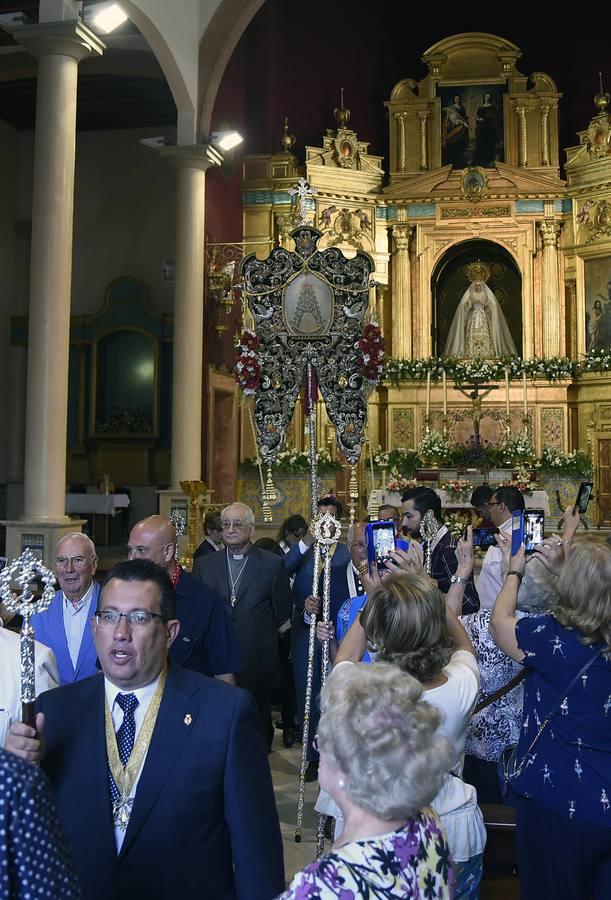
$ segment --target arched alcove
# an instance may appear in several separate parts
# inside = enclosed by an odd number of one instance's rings
[[[450,328],[459,303],[470,282],[467,269],[471,263],[481,259],[486,264],[490,272],[488,286],[496,296],[519,354],[522,354],[522,279],[521,274],[511,254],[499,244],[487,240],[475,239],[462,242],[451,247],[443,255],[434,268],[431,278],[433,353],[439,356],[443,355]]]

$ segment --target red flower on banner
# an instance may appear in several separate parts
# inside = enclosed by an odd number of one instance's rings
[[[258,389],[261,383],[261,367],[257,352],[260,344],[260,338],[254,333],[246,330],[240,337],[236,346],[234,373],[236,381],[245,394],[252,394]]]
[[[358,350],[356,362],[358,368],[366,380],[374,387],[384,376],[385,369],[383,358],[385,343],[379,324],[374,321],[365,325],[362,336],[354,347]]]

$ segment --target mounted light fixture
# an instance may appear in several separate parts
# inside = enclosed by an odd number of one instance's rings
[[[242,143],[244,139],[240,133],[234,130],[233,131],[213,132],[210,138],[211,142],[221,150],[226,152],[232,149]]]
[[[98,8],[89,7],[90,23],[95,29],[104,33],[109,33],[113,31],[128,19],[127,15],[118,3],[110,3],[106,4],[100,4]]]

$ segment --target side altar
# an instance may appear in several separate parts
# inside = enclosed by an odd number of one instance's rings
[[[368,436],[371,449],[418,448],[440,436],[455,448],[497,450],[515,470],[522,462],[518,445],[527,443],[533,459],[554,458],[550,477],[567,479],[566,496],[580,480],[580,472],[570,469],[576,452],[595,466],[595,501],[590,514],[597,525],[611,525],[611,118],[603,85],[594,99],[594,117],[579,137],[579,145],[566,151],[565,179],[561,175],[557,112],[563,97],[550,74],[519,71],[520,49],[503,37],[472,32],[444,39],[423,53],[428,73],[419,83],[408,76],[389,90],[389,170],[353,129],[343,99],[320,147],[305,147],[303,164],[295,154],[295,142],[285,123],[281,153],[246,157],[244,167],[244,252],[256,252],[262,243],[293,249],[290,235],[298,212],[290,189],[303,177],[313,189],[306,203],[310,223],[322,233],[319,246],[338,246],[346,255],[365,250],[376,264],[368,306],[382,326],[389,354],[386,378],[369,395]],[[321,408],[319,447],[335,454],[334,438]],[[289,440],[298,451],[304,447],[303,420],[298,410]],[[253,454],[247,423],[243,423],[240,459]],[[366,493],[365,460],[361,473],[361,493]],[[552,499],[559,489],[550,483]]]

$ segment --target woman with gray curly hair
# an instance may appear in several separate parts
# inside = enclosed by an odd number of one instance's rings
[[[456,873],[455,898],[476,898],[479,894],[486,834],[475,788],[461,779],[462,758],[467,728],[479,688],[479,673],[473,647],[462,625],[447,604],[435,581],[414,567],[414,571],[375,579],[365,607],[340,646],[336,661],[361,659],[366,646],[376,660],[392,663],[404,674],[418,679],[423,689],[423,699],[443,712],[442,730],[453,748],[452,760],[431,805],[440,817],[446,831]]]
[[[321,715],[317,740],[320,755],[319,782],[339,806],[345,822],[341,837],[327,854],[297,873],[281,900],[315,897],[324,900],[342,897],[381,897],[388,898],[423,897],[450,898],[453,885],[453,871],[449,848],[437,815],[427,806],[438,791],[452,760],[452,747],[440,730],[441,714],[422,698],[422,686],[413,678],[405,677],[396,667],[383,664],[344,664],[334,669],[321,694]]]

